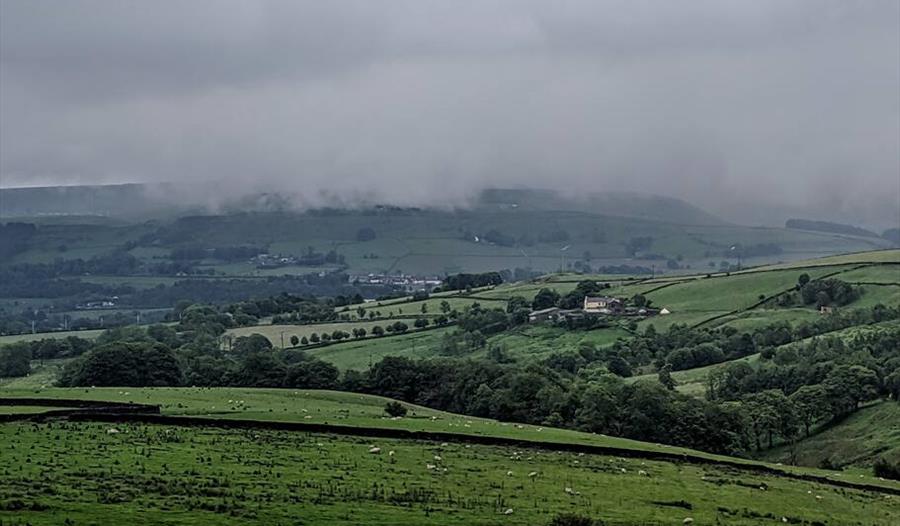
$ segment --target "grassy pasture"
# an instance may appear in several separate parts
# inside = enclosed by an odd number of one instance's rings
[[[639,330],[645,330],[648,326],[652,325],[658,330],[665,330],[670,326],[677,323],[680,324],[694,325],[724,314],[728,314],[730,311],[720,310],[714,310],[708,311],[698,310],[696,311],[677,311],[668,315],[659,315],[650,317],[638,322],[638,326]]]
[[[285,347],[291,347],[290,337],[295,335],[299,338],[308,337],[315,333],[320,335],[325,333],[330,334],[336,330],[340,330],[352,334],[353,328],[365,328],[371,336],[371,329],[377,325],[383,327],[396,321],[402,321],[412,328],[415,320],[410,318],[405,318],[396,320],[364,321],[341,323],[330,323],[303,325],[261,325],[235,328],[227,330],[226,334],[236,337],[247,336],[254,333],[261,334],[271,341],[275,347],[281,347],[281,336],[283,332]]]
[[[680,524],[688,515],[702,524],[758,525],[760,520],[781,521],[781,517],[834,524],[860,521],[877,526],[900,522],[900,502],[895,498],[729,469],[517,448],[368,439],[329,435],[252,430],[246,431],[142,425],[116,426],[119,433],[109,434],[109,424],[50,423],[0,425],[5,472],[0,481],[1,518],[37,525],[59,524],[66,519],[78,524],[104,523],[112,516],[126,524],[297,524],[300,517],[303,524],[544,524],[558,512],[575,512],[603,519],[608,524]],[[368,452],[373,444],[383,451],[377,455]]]
[[[105,331],[102,329],[92,329],[90,330],[66,331],[44,332],[46,333],[25,334],[0,336],[0,345],[5,344],[13,343],[21,341],[34,341],[43,339],[62,338],[70,336],[74,336],[86,339],[94,339]]]
[[[397,419],[389,418],[382,412],[388,398],[336,391],[246,388],[68,388],[22,389],[0,388],[0,396],[75,399],[160,404],[165,415],[319,423],[337,425],[439,432],[535,441],[551,444],[582,444],[644,451],[694,455],[712,460],[756,464],[756,461],[721,456],[682,448],[578,431],[523,424],[518,424],[453,414],[408,404],[409,416]],[[843,479],[842,474],[823,470],[800,467],[780,466],[783,471]],[[882,481],[864,475],[859,481],[882,486],[900,488],[900,482]]]
[[[363,315],[367,317],[369,312],[380,312],[382,317],[397,317],[415,315],[422,315],[422,306],[425,304],[426,314],[433,316],[443,314],[440,309],[441,303],[445,301],[450,304],[451,310],[461,311],[475,303],[479,303],[484,308],[506,308],[506,300],[491,300],[473,299],[469,297],[441,296],[433,296],[426,300],[416,301],[382,301],[370,302],[360,305],[351,306],[347,309],[341,307],[337,309],[340,314],[347,314],[353,319],[358,319],[357,308],[361,306],[367,312]]]
[[[789,308],[769,309],[761,307],[721,318],[711,323],[710,326],[716,327],[726,325],[741,331],[751,330],[769,325],[773,323],[784,321],[794,323],[805,321],[812,321],[822,316],[812,308]]]
[[[396,336],[359,340],[352,340],[313,349],[306,351],[311,355],[331,363],[341,369],[363,370],[387,356],[399,356],[411,358],[425,358],[434,356],[441,337],[454,328],[448,327],[422,331],[416,331]]]
[[[562,327],[541,324],[526,326],[518,330],[499,334],[490,338],[489,343],[505,348],[509,356],[515,359],[539,359],[544,358],[553,353],[576,352],[582,344],[589,344],[595,347],[602,347],[611,344],[620,338],[627,338],[630,334],[623,329],[614,327],[587,331],[570,331]]]
[[[861,252],[854,252],[798,261],[760,266],[748,271],[749,272],[761,270],[788,269],[824,265],[841,265],[859,263],[896,263],[900,262],[900,249],[887,249],[883,250],[876,250]]]
[[[743,362],[755,367],[759,362],[760,354],[754,354],[740,359],[686,370],[674,371],[670,374],[677,384],[676,389],[685,394],[702,397],[705,392],[705,386],[706,380],[710,372],[723,368],[738,362]],[[625,382],[631,383],[639,381],[657,381],[657,373],[653,373],[625,378]]]
[[[826,458],[835,465],[850,468],[870,468],[877,457],[883,456],[895,462],[900,461],[900,404],[890,401],[885,401],[859,410],[836,425],[823,427],[817,430],[809,437],[801,440],[793,447],[786,445],[766,451],[761,457],[771,462],[787,462],[795,453],[797,464],[818,467]]]
[[[795,285],[801,272],[790,270],[776,272],[750,273],[696,280],[672,285],[646,294],[657,307],[666,307],[674,313],[681,311],[705,312],[710,311],[732,311],[747,308],[760,301],[760,295],[770,297],[789,289]],[[839,266],[820,269],[811,269],[806,272],[814,279],[848,268]]]
[[[880,303],[886,305],[895,305],[900,304],[900,285],[877,285],[870,284],[866,285],[862,285],[863,293],[860,299],[847,306],[846,308],[859,308],[870,307]]]
[[[54,384],[60,371],[70,359],[58,359],[54,360],[46,360],[42,362],[37,360],[31,361],[31,371],[29,375],[22,377],[8,377],[0,378],[0,396],[12,389],[41,389]]]
[[[841,275],[841,279],[848,282],[855,283],[859,282],[864,283],[874,283],[893,284],[900,285],[900,263],[893,265],[885,265],[869,266],[847,272]]]
[[[384,407],[389,398],[337,391],[248,388],[48,388],[42,389],[0,388],[0,396],[9,397],[56,398],[158,404],[165,415],[319,423],[352,426],[441,432],[565,443],[589,444],[638,450],[696,453],[686,449],[569,430],[523,424],[516,424],[443,412],[405,403],[410,410],[409,416],[398,419],[389,418],[384,412]],[[697,453],[710,458],[725,458],[701,453]]]
[[[89,283],[112,286],[127,285],[139,289],[148,289],[156,287],[159,285],[169,286],[178,281],[192,278],[184,278],[161,276],[110,276],[93,275],[89,276],[82,276],[77,279]]]

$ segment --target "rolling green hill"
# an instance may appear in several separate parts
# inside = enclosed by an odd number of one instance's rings
[[[546,524],[556,513],[575,513],[603,520],[605,524],[680,524],[689,517],[698,523],[746,525],[768,522],[889,525],[900,519],[900,504],[892,493],[900,489],[894,482],[853,478],[870,485],[869,491],[842,487],[842,475],[806,468],[787,468],[591,434],[459,416],[413,406],[405,418],[388,418],[382,414],[385,398],[325,391],[248,389],[49,389],[0,394],[162,403],[164,414],[269,421],[329,422],[338,425],[449,432],[460,440],[435,441],[355,436],[351,433],[307,432],[141,423],[95,423],[85,422],[7,423],[0,425],[0,442],[6,466],[17,466],[0,478],[0,518],[26,520],[31,524],[55,524],[63,517],[78,524],[102,521],[111,514],[130,522],[155,522],[175,518],[195,524],[277,524],[299,516],[313,523],[350,524],[363,515],[369,525],[424,521],[433,524]],[[469,435],[534,441],[499,446],[467,441]],[[699,461],[680,462],[640,457],[643,453],[693,454]],[[609,453],[575,453],[566,444],[600,445],[610,448]],[[27,410],[22,406],[3,409],[6,414]]]

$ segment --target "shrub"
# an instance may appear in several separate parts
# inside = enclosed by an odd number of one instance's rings
[[[884,458],[879,458],[874,464],[873,469],[875,476],[881,477],[887,479],[897,480],[900,481],[900,462],[893,463]]]
[[[391,401],[386,404],[384,410],[389,416],[394,417],[401,417],[407,415],[407,408],[400,403],[396,401]]]
[[[549,526],[602,526],[602,521],[596,521],[588,517],[575,514],[561,514],[556,516],[550,521]]]

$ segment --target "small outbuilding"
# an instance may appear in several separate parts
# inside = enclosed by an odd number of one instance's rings
[[[529,323],[539,323],[549,321],[555,322],[559,317],[560,309],[556,307],[551,307],[543,309],[530,312],[528,319]]]

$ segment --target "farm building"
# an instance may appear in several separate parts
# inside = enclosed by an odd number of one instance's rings
[[[552,307],[530,312],[528,319],[529,323],[538,323],[548,321],[557,321],[559,315],[560,309],[556,307]]]
[[[609,297],[596,297],[586,296],[584,300],[584,305],[583,310],[587,313],[592,313],[615,314],[622,312],[624,305],[623,301],[617,298]]]

